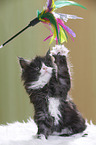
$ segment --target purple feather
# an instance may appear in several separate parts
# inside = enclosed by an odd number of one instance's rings
[[[65,25],[70,34],[74,37],[76,37],[76,35],[69,27]]]
[[[49,10],[50,12],[52,10],[51,6],[52,4],[52,0],[47,0],[47,7]]]
[[[68,27],[67,27],[61,19],[57,18],[56,21],[57,19],[57,23],[61,25],[68,33],[74,42],[74,38],[73,40],[72,36],[75,37],[76,37],[76,34]]]
[[[47,8],[50,8],[52,4],[52,0],[47,0]]]
[[[65,25],[63,21],[61,19],[57,18],[57,22],[70,34],[74,37],[76,37],[76,35],[69,27]]]

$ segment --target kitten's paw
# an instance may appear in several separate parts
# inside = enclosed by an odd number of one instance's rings
[[[64,45],[55,45],[55,48],[54,46],[50,52],[50,56],[56,55],[67,56],[67,55],[69,51]]]
[[[44,136],[46,135],[41,134],[37,134],[39,135],[36,135],[38,139],[44,140],[48,139]]]

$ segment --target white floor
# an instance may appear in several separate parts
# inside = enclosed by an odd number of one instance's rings
[[[47,141],[45,138],[39,139],[37,139],[35,135],[36,135],[37,131],[37,127],[33,120],[31,119],[29,119],[27,123],[23,122],[24,123],[16,122],[12,124],[2,125],[0,127],[0,145],[39,145],[37,144],[42,145],[96,145],[96,125],[94,125],[91,121],[89,125],[87,122],[87,128],[84,132],[83,134],[85,133],[89,134],[85,137],[82,137],[82,134],[78,134],[70,137],[66,137],[50,136]]]

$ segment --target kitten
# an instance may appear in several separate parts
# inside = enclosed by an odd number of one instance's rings
[[[78,110],[77,109],[75,104],[68,97],[68,93],[71,87],[71,84],[69,71],[67,63],[67,56],[68,50],[62,45],[56,45],[51,52],[47,52],[46,56],[42,57],[38,56],[34,59],[32,61],[28,61],[22,58],[19,58],[20,65],[22,69],[22,80],[24,81],[24,85],[26,90],[29,95],[31,103],[35,104],[34,105],[35,111],[34,119],[38,127],[38,131],[37,136],[40,137],[44,135],[46,139],[47,139],[49,135],[55,134],[63,136],[69,136],[78,133],[82,132],[86,129],[85,121]]]

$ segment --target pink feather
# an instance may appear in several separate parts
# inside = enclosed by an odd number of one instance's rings
[[[58,18],[56,19],[58,24],[59,23],[68,33],[70,35],[71,38],[74,41],[73,37],[76,37],[75,33],[70,28],[65,25],[64,22],[61,19]],[[71,35],[73,35],[71,36]],[[72,36],[74,36],[72,37]]]
[[[50,35],[46,38],[43,40],[45,41],[52,37],[53,35],[52,31],[51,30],[48,26],[45,25],[46,29],[47,27],[51,34],[52,35]],[[45,22],[45,24],[46,24],[46,23]],[[48,24],[47,23],[47,25],[48,25]],[[49,25],[50,27],[50,24]]]

